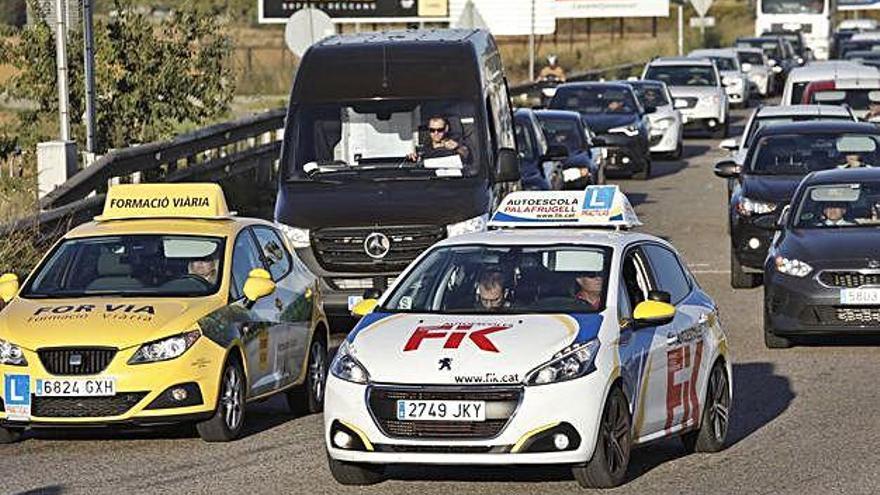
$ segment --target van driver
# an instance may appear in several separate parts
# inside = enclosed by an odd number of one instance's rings
[[[407,155],[407,159],[414,162],[420,159],[426,159],[449,156],[450,152],[457,152],[461,157],[462,162],[467,163],[469,159],[470,153],[467,146],[456,141],[449,137],[450,126],[445,118],[440,116],[434,116],[429,119],[428,124],[428,130],[430,141],[422,152],[414,151]]]

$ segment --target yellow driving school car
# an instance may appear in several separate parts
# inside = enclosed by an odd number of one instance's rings
[[[328,329],[315,277],[291,251],[284,236],[270,222],[236,217],[229,213],[222,189],[214,184],[146,184],[111,186],[101,216],[68,232],[50,251],[22,285],[14,274],[0,276],[0,296],[7,304],[0,313],[0,443],[15,442],[26,428],[125,425],[146,426],[193,421],[205,441],[229,441],[242,434],[247,403],[284,391],[290,407],[298,412],[317,412],[322,408],[327,364]]]

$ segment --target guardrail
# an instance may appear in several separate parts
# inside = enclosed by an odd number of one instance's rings
[[[252,202],[259,201],[261,188],[274,186],[278,170],[277,164],[281,147],[281,134],[286,113],[285,109],[278,109],[261,114],[204,128],[166,142],[158,142],[112,151],[43,197],[40,202],[41,213],[5,226],[0,231],[34,229],[40,237],[52,238],[69,227],[87,221],[100,212],[106,190],[111,183],[162,182],[185,182],[204,181],[229,183],[231,189],[240,188],[243,194],[229,194],[230,208],[249,213],[260,207]]]

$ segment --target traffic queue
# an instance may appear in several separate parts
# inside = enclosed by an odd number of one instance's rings
[[[736,41],[736,46],[650,60],[638,80],[544,83],[544,109],[513,109],[497,46],[489,33],[480,30],[432,30],[332,36],[314,45],[303,58],[294,83],[282,147],[274,222],[239,217],[229,211],[222,188],[213,184],[126,184],[109,187],[102,215],[64,234],[28,277],[0,276],[0,443],[15,442],[28,428],[193,424],[204,441],[230,441],[242,436],[248,404],[282,393],[294,412],[324,412],[324,438],[330,472],[341,485],[365,485],[383,481],[388,465],[403,463],[447,465],[567,465],[580,486],[606,488],[623,484],[634,447],[674,436],[691,452],[718,452],[725,447],[733,398],[733,359],[717,307],[670,242],[638,230],[640,223],[624,191],[606,181],[622,176],[650,180],[653,160],[682,157],[686,130],[709,134],[732,154],[714,169],[728,184],[731,286],[740,289],[764,284],[764,338],[769,348],[788,347],[802,334],[866,333],[880,325],[880,255],[875,260],[870,242],[880,214],[880,132],[870,120],[880,113],[880,71],[862,60],[815,62],[797,35],[772,32]],[[732,106],[750,107],[761,98],[780,94],[792,104],[755,108],[740,139],[729,139]],[[357,324],[331,355],[331,321],[354,316]],[[864,51],[866,36],[839,45],[840,56]]]

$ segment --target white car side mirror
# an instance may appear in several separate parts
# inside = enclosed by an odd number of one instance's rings
[[[729,138],[722,141],[719,145],[720,148],[730,151],[736,151],[739,147],[737,140],[734,138]]]

